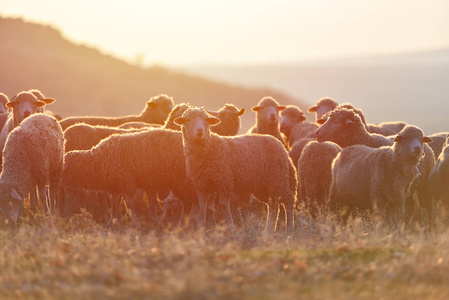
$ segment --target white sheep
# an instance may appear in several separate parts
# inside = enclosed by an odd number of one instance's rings
[[[285,110],[281,111],[280,128],[281,133],[283,133],[287,144],[290,150],[296,142],[301,139],[306,138],[315,138],[315,132],[319,126],[317,123],[309,122],[304,122],[306,118],[300,108],[294,105],[287,105]]]
[[[149,212],[152,213],[156,210],[155,206],[157,202],[156,192],[160,190],[172,190],[175,195],[182,200],[186,211],[190,211],[192,205],[196,200],[196,195],[191,183],[185,173],[185,161],[181,133],[177,131],[156,128],[133,133],[111,135],[89,150],[75,150],[66,153],[65,158],[63,178],[61,184],[61,189],[67,186],[89,190],[102,191],[116,196],[124,195],[132,220],[134,220],[133,213],[134,199],[137,189],[142,189],[146,192],[150,206]]]
[[[362,144],[367,146],[376,148],[393,144],[393,140],[379,134],[373,134],[368,132],[362,120],[357,112],[352,109],[342,108],[338,108],[329,113],[328,118],[322,123],[323,119],[318,121],[323,124],[315,131],[316,137],[319,142],[327,141],[331,141],[343,148],[351,145]]]
[[[49,210],[46,200],[50,201],[51,209],[54,209],[56,193],[62,174],[64,146],[63,132],[57,120],[53,117],[41,113],[37,113],[27,118],[9,134],[3,153],[3,170],[0,176],[0,207],[4,216],[17,222],[18,214],[24,199],[30,192],[35,191],[37,186],[39,192],[39,196],[45,213],[48,214]],[[47,197],[47,183],[49,187],[50,198]]]
[[[276,138],[285,146],[286,146],[285,142],[280,132],[279,125],[279,112],[287,107],[283,105],[280,105],[276,100],[271,97],[263,97],[259,102],[257,106],[252,107],[252,109],[256,114],[256,124],[249,129],[247,133],[266,134],[272,135]]]
[[[329,198],[329,192],[332,180],[331,169],[332,162],[341,150],[341,149],[337,144],[330,142],[325,142],[321,143],[314,141],[310,141],[304,148],[297,164],[298,182],[298,203],[304,203],[307,210],[311,215],[312,217],[316,217],[318,211],[322,211],[326,204]]]
[[[232,229],[235,228],[230,210],[230,204],[241,196],[253,194],[260,201],[269,205],[266,230],[275,231],[278,212],[281,204],[285,207],[287,229],[289,233],[294,229],[293,210],[296,201],[297,181],[295,169],[283,145],[275,138],[270,135],[249,134],[232,137],[223,137],[211,132],[210,127],[219,123],[219,119],[208,114],[202,108],[193,108],[184,112],[183,116],[175,119],[175,123],[182,126],[182,132],[187,174],[191,179],[198,195],[198,199],[200,210],[199,221],[204,227],[206,216],[206,206],[210,196],[217,193],[227,225]]]
[[[167,96],[167,95],[162,94],[151,98],[149,101],[147,101],[143,110],[140,115],[131,115],[119,117],[99,117],[90,116],[68,117],[60,121],[63,130],[77,123],[84,123],[92,125],[119,126],[125,123],[139,121],[154,124],[164,124],[167,117],[173,108],[174,105],[173,98]]]
[[[429,176],[428,181],[429,185],[429,189],[433,197],[437,201],[443,200],[441,201],[447,208],[449,205],[449,145],[447,139],[438,158]]]
[[[317,121],[322,118],[323,115],[330,111],[334,110],[338,105],[338,103],[333,99],[329,97],[324,97],[320,99],[319,99],[314,106],[310,107],[308,110],[309,113],[315,113],[316,117],[316,121]]]
[[[333,163],[332,170],[332,182],[330,190],[330,197],[331,209],[336,211],[343,206],[365,210],[377,210],[389,221],[394,217],[404,218],[406,198],[411,194],[411,186],[413,182],[419,175],[418,164],[424,153],[423,143],[431,142],[431,140],[423,134],[422,130],[414,126],[408,125],[395,137],[393,145],[377,148],[373,148],[363,145],[357,145],[346,147],[338,154]]]
[[[210,114],[215,116],[221,120],[221,122],[215,126],[210,129],[214,132],[222,136],[233,136],[237,135],[240,129],[240,116],[244,114],[245,110],[244,108],[238,109],[235,105],[231,104],[226,104],[216,112],[214,111],[206,111]]]
[[[38,112],[38,108],[46,105],[46,101],[38,100],[36,96],[29,92],[20,92],[9,101],[6,106],[13,111],[7,116],[7,117],[4,125],[0,133],[0,149],[3,149],[7,138],[9,133],[17,126],[26,118],[34,113]]]

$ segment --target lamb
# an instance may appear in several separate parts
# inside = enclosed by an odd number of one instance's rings
[[[308,110],[309,113],[315,113],[316,115],[316,121],[317,121],[322,118],[322,116],[326,113],[335,109],[338,105],[338,103],[333,99],[329,97],[324,97],[320,99],[319,99],[314,106],[310,107]]]
[[[424,153],[423,143],[428,143],[432,141],[423,134],[422,130],[414,126],[408,125],[395,137],[393,145],[377,148],[373,148],[363,145],[356,145],[344,148],[334,160],[332,168],[332,180],[330,192],[331,209],[335,211],[345,205],[354,208],[373,211],[378,209],[381,215],[385,216],[389,222],[394,217],[404,217],[405,202],[407,197],[411,194],[411,183],[419,176],[418,165]]]
[[[185,174],[185,162],[183,150],[181,132],[156,128],[138,132],[123,134],[113,134],[89,150],[75,150],[66,153],[65,158],[63,178],[61,184],[61,190],[68,186],[84,189],[102,191],[117,196],[123,194],[133,223],[135,219],[133,215],[134,197],[137,189],[143,189],[147,194],[150,204],[150,213],[155,212],[156,198],[156,191],[161,190],[172,190],[175,195],[184,201],[185,211],[189,210],[196,199],[196,195],[191,183]]]
[[[76,117],[69,117],[60,121],[63,130],[77,123],[84,123],[92,125],[117,126],[129,122],[142,121],[147,123],[163,125],[168,115],[173,108],[174,102],[172,98],[164,94],[162,94],[151,98],[146,104],[140,115],[131,115],[119,117],[96,117],[92,116]]]
[[[438,200],[436,201],[442,200],[442,202],[447,208],[449,205],[449,144],[447,139],[441,152],[428,178],[429,188],[431,192],[433,199]]]
[[[24,198],[37,187],[44,211],[47,215],[50,212],[46,201],[49,200],[53,211],[55,202],[56,192],[62,175],[64,146],[63,132],[57,120],[53,117],[41,113],[37,113],[27,118],[9,134],[3,153],[3,170],[0,176],[0,207],[5,218],[12,220],[16,224],[20,209],[23,205]],[[50,199],[48,199],[46,185],[49,184],[49,189]]]
[[[293,210],[296,201],[297,185],[297,179],[295,169],[283,145],[275,138],[269,135],[250,134],[231,137],[223,137],[211,132],[210,127],[219,123],[219,119],[210,115],[202,108],[192,108],[183,113],[182,117],[175,119],[175,123],[182,126],[182,133],[185,157],[186,173],[190,177],[197,192],[199,207],[199,223],[204,226],[206,218],[206,205],[211,194],[218,194],[219,200],[226,222],[230,229],[234,229],[234,224],[230,210],[230,202],[235,200],[242,196],[253,194],[260,201],[269,205],[266,229],[272,231],[276,230],[276,223],[280,203],[285,207],[287,231],[292,232],[294,227]]]
[[[307,210],[314,219],[316,216],[318,211],[322,210],[328,200],[332,177],[331,176],[331,168],[332,162],[341,150],[341,149],[337,144],[330,142],[325,142],[321,143],[314,141],[307,144],[304,148],[297,164],[298,180],[298,203],[304,203]]]
[[[247,133],[268,134],[273,136],[276,138],[285,146],[285,142],[283,138],[280,133],[279,124],[279,111],[285,110],[286,106],[280,105],[276,100],[271,97],[264,97],[259,101],[258,106],[251,107],[256,114],[256,124],[249,129]]]
[[[235,105],[231,104],[226,104],[216,112],[212,111],[206,111],[210,114],[220,119],[222,121],[215,126],[211,127],[211,131],[216,133],[222,136],[233,136],[237,135],[240,129],[240,116],[244,114],[245,110],[244,108],[238,109]]]
[[[8,96],[3,93],[0,92],[0,114],[7,113],[7,109],[6,105],[9,101],[9,100]]]
[[[367,131],[359,115],[354,110],[345,108],[339,108],[330,113],[328,118],[315,133],[316,137],[319,142],[328,141],[334,142],[343,148],[353,145],[361,144],[375,148],[394,144],[392,140],[384,136],[377,134],[372,134]]]

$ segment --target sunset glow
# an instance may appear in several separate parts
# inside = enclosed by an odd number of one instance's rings
[[[71,1],[58,1],[2,0],[1,15],[11,17],[24,17],[30,21],[36,21],[58,27],[65,36],[77,42],[99,47],[105,52],[134,61],[140,61],[145,64],[160,63],[167,65],[202,63],[273,63],[336,57],[361,56],[437,49],[449,46],[449,2],[445,0],[425,1],[414,0],[405,2],[394,0],[366,1],[346,0],[342,1],[324,0],[311,1],[301,0],[252,1],[247,0],[207,1],[202,0],[182,1],[177,0],[155,1],[89,1],[85,0]]]

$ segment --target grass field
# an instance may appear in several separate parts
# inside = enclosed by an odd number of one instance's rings
[[[159,239],[150,231],[115,225],[107,228],[94,222],[88,213],[83,213],[66,220],[43,221],[41,217],[33,218],[27,217],[17,229],[0,229],[0,299],[103,299],[107,298],[148,299],[449,299],[449,232],[443,217],[439,217],[436,231],[432,233],[417,229],[409,230],[388,230],[379,222],[373,221],[368,224],[359,219],[351,220],[346,229],[332,228],[332,220],[311,221],[307,217],[298,215],[296,233],[288,237],[282,234],[263,234],[261,220],[249,219],[237,232],[232,234],[222,228],[204,232],[167,232]]]

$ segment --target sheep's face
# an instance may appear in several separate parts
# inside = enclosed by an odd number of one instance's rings
[[[327,118],[326,120],[322,119],[318,119],[318,123],[322,125],[316,130],[315,134],[317,141],[321,142],[328,141],[334,142],[340,145],[343,139],[345,139],[353,134],[352,131],[357,127],[362,125],[360,117],[356,115],[354,111],[346,109],[340,109],[331,112],[330,114],[326,114]]]
[[[228,124],[226,130],[221,130],[224,132],[217,132],[221,135],[234,135],[238,134],[238,130],[240,129],[240,116],[244,114],[245,110],[244,108],[239,110],[235,105],[230,104],[226,104],[225,106],[221,108],[218,112],[212,111],[206,111],[210,114],[220,119],[222,123]],[[235,130],[235,132],[231,132]]]
[[[332,99],[328,98],[323,98],[318,101],[316,105],[309,108],[308,112],[312,113],[315,112],[316,116],[316,120],[318,120],[322,118],[326,113],[331,111],[335,109],[337,106],[339,104]]]
[[[39,100],[31,93],[25,92],[21,92],[7,103],[7,107],[13,110],[14,121],[16,125],[20,124],[23,120],[32,114],[38,112],[38,108],[46,105],[46,102]]]
[[[252,110],[256,112],[257,114],[257,119],[259,123],[268,124],[273,126],[277,126],[279,122],[279,111],[285,110],[285,106],[279,106],[270,104],[268,105],[261,105],[253,107]]]
[[[287,108],[281,112],[280,127],[280,131],[286,135],[289,135],[292,128],[297,124],[305,121],[306,119],[303,112],[297,108],[291,106],[287,106]]]
[[[2,191],[0,201],[0,209],[2,213],[6,220],[11,221],[16,225],[18,218],[20,210],[23,205],[23,198],[19,196],[19,195],[13,187],[11,190],[7,189],[6,191]]]
[[[424,136],[422,130],[414,126],[407,125],[394,139],[395,145],[395,151],[399,152],[401,156],[414,161],[418,162],[424,154],[424,143],[429,143],[433,141],[428,137]]]
[[[183,116],[175,119],[174,123],[182,127],[182,131],[184,139],[197,144],[203,144],[209,138],[210,134],[210,126],[216,125],[220,123],[220,120],[217,118],[209,115],[202,109],[198,108],[194,108],[186,111]]]

